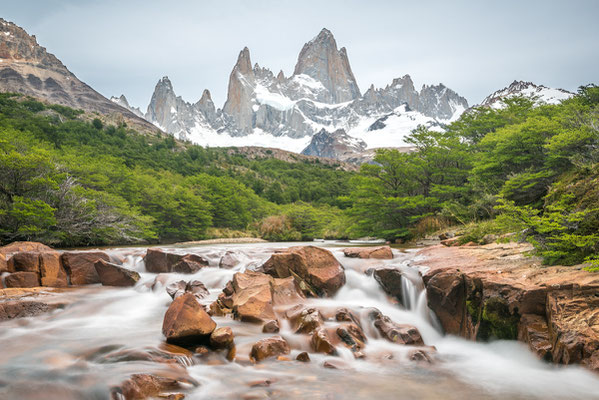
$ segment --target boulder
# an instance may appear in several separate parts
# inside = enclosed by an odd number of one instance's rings
[[[297,361],[306,362],[310,362],[310,358],[308,353],[306,352],[302,352],[298,354],[296,358]]]
[[[252,347],[250,354],[250,358],[254,361],[259,362],[267,358],[276,357],[289,354],[290,352],[290,348],[287,342],[280,336],[274,336],[268,338],[262,339],[255,343]]]
[[[377,310],[370,313],[370,317],[373,319],[375,328],[378,330],[382,337],[392,342],[405,345],[425,345],[417,328],[413,326],[405,324],[397,324]]]
[[[330,251],[316,246],[300,246],[289,248],[273,254],[262,266],[260,270],[265,273],[277,278],[286,278],[292,276],[295,278],[300,288],[305,294],[315,296],[333,296],[345,283],[345,273],[343,268]]]
[[[210,346],[214,349],[218,349],[229,348],[234,345],[234,335],[232,329],[229,327],[221,327],[214,330],[210,336]]]
[[[208,265],[208,261],[198,255],[190,254],[180,255],[182,254],[169,253],[157,248],[148,248],[144,259],[147,272],[158,273],[174,272],[185,273],[192,273],[196,272],[201,268]]]
[[[187,282],[183,280],[169,284],[166,288],[167,292],[174,300],[185,293],[190,293],[194,295],[197,299],[201,299],[209,295],[209,291],[201,281],[197,280]]]
[[[35,242],[29,242],[25,241],[23,242],[14,242],[8,245],[0,247],[0,254],[3,254],[8,260],[8,256],[20,252],[47,252],[54,251],[53,249],[41,243]]]
[[[367,339],[364,333],[361,328],[357,325],[353,323],[346,323],[339,326],[336,330],[337,335],[341,340],[342,343],[351,350],[356,358],[362,358],[365,356],[361,351],[365,346]]]
[[[176,395],[172,394],[173,391],[182,390],[182,385],[176,379],[148,374],[135,374],[119,386],[111,388],[111,399],[116,400],[124,399],[129,400],[143,400],[153,398],[182,399],[184,397],[171,397]]]
[[[345,248],[343,251],[346,257],[366,259],[393,259],[393,254],[391,248],[388,246],[382,246],[378,247],[357,247]]]
[[[337,351],[333,343],[333,341],[327,330],[323,326],[313,332],[311,337],[310,344],[312,348],[315,352],[323,353],[331,355],[337,355]]]
[[[350,311],[346,308],[340,308],[335,311],[335,320],[341,322],[351,322],[355,324],[359,327],[361,327],[360,319],[356,317],[355,314]]]
[[[93,252],[64,252],[61,257],[63,265],[65,269],[70,277],[70,281],[72,285],[82,285],[100,283],[100,279],[96,271],[94,264],[99,260],[109,261],[109,256],[103,252],[95,251]]]
[[[100,259],[95,262],[94,266],[99,277],[100,281],[103,286],[118,286],[123,287],[134,286],[140,278],[140,274],[104,260]]]
[[[401,270],[394,268],[379,268],[373,271],[373,275],[375,279],[386,293],[396,299],[399,303],[403,303],[404,298],[402,288],[402,274]]]
[[[7,276],[6,276],[4,281],[7,288],[27,288],[40,286],[39,275],[35,272],[28,272],[20,271],[18,272],[14,272]]]
[[[41,283],[42,286],[51,287],[64,287],[68,286],[68,277],[66,272],[61,263],[60,253],[54,251],[49,252],[44,252],[39,254],[39,263]]]
[[[233,251],[227,251],[221,258],[219,262],[219,268],[226,269],[231,269],[237,266],[240,262]]]
[[[0,321],[10,319],[17,318],[32,317],[55,310],[64,306],[64,304],[33,300],[10,300],[8,301],[0,302]]]
[[[324,320],[320,311],[312,307],[306,307],[302,305],[298,305],[289,309],[285,313],[285,317],[289,320],[292,329],[296,333],[302,333],[309,334],[324,324]]]
[[[162,328],[162,332],[167,339],[167,342],[178,345],[189,345],[206,343],[210,335],[216,327],[216,324],[206,312],[191,293],[186,293],[175,299],[169,307],[165,315]]]
[[[302,292],[299,288],[294,278],[290,276],[291,277],[285,278],[276,278],[271,282],[273,303],[279,305],[293,304],[301,302],[306,299]]]
[[[280,330],[279,324],[277,320],[272,320],[267,322],[263,325],[262,332],[265,333],[278,333]]]

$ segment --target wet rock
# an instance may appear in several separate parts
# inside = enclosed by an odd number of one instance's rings
[[[187,282],[182,280],[169,284],[166,288],[167,293],[174,299],[178,298],[185,293],[190,293],[194,295],[197,299],[201,299],[209,295],[209,291],[201,281],[197,280]]]
[[[384,338],[392,342],[405,345],[425,345],[420,334],[416,327],[405,324],[398,324],[394,322],[388,317],[376,310],[370,313],[370,317],[374,322],[375,327]]]
[[[273,303],[279,305],[291,304],[296,303],[303,301],[305,297],[301,291],[296,283],[295,279],[292,276],[287,278],[276,278],[271,282]]]
[[[263,325],[262,332],[265,333],[278,333],[280,329],[279,324],[277,320],[272,320],[267,322]]]
[[[336,359],[334,360],[328,360],[324,361],[323,366],[324,368],[333,369],[348,370],[352,368],[344,361],[340,359]]]
[[[396,299],[399,303],[403,303],[402,278],[402,273],[400,270],[393,268],[380,268],[373,271],[373,274],[375,279],[386,293]]]
[[[14,272],[9,275],[5,277],[4,281],[7,288],[27,288],[40,286],[39,275],[35,272],[26,272],[20,271],[18,272]]]
[[[60,254],[54,251],[41,253],[39,255],[39,262],[41,285],[47,287],[64,287],[68,286],[68,276],[60,261]]]
[[[366,259],[393,259],[393,254],[391,248],[388,246],[381,246],[379,247],[355,247],[347,248],[343,250],[344,254],[346,257]]]
[[[204,259],[197,255],[189,254],[184,257],[172,267],[172,271],[178,273],[190,274],[194,273],[198,271],[203,267],[208,266],[208,262]]]
[[[176,272],[183,273],[192,273],[196,272],[201,268],[208,265],[208,261],[198,255],[190,254],[183,255],[179,254],[165,252],[164,250],[149,247],[144,258],[146,268],[147,272],[158,273]]]
[[[250,358],[255,361],[258,362],[268,358],[281,356],[282,355],[286,355],[290,353],[290,349],[288,343],[280,336],[273,336],[273,337],[262,339],[255,343],[252,347],[250,354]]]
[[[46,313],[65,306],[64,304],[56,303],[50,303],[42,301],[30,300],[11,300],[0,303],[0,321],[9,319],[31,317]]]
[[[152,291],[156,291],[163,288],[163,287],[167,286],[168,282],[170,278],[169,274],[165,273],[159,273],[154,279],[154,280],[151,285],[151,287]]]
[[[237,266],[240,262],[233,251],[227,251],[224,256],[220,258],[219,264],[219,268],[226,269],[231,269]]]
[[[97,273],[94,265],[96,261],[100,260],[109,261],[109,256],[103,252],[64,252],[61,256],[63,265],[69,276],[72,285],[82,285],[100,283],[100,279]]]
[[[551,352],[552,346],[548,326],[545,317],[532,314],[524,314],[521,318],[518,327],[518,340],[528,344],[529,348],[540,358],[549,361],[553,358]]]
[[[292,276],[295,278],[300,288],[306,295],[319,296],[333,296],[345,283],[345,273],[343,268],[329,250],[313,246],[300,246],[289,248],[273,254],[260,269],[261,271],[278,278],[286,278]]]
[[[331,355],[337,355],[337,351],[334,345],[331,337],[326,329],[321,327],[317,330],[313,332],[310,342],[312,348],[315,352],[328,354]]]
[[[169,343],[185,346],[196,344],[201,344],[207,342],[210,335],[216,327],[216,324],[206,312],[191,293],[185,293],[172,302],[165,315],[162,328],[162,332]]]
[[[335,317],[336,321],[342,322],[343,321],[348,322],[352,322],[358,326],[358,327],[362,327],[359,318],[356,317],[355,314],[350,311],[346,308],[340,308],[335,311]]]
[[[99,277],[100,281],[103,286],[116,286],[123,287],[134,286],[141,277],[138,273],[101,259],[95,262],[94,266]]]
[[[319,310],[311,307],[306,307],[302,305],[298,305],[285,312],[285,316],[289,321],[293,330],[297,333],[303,333],[307,334],[312,332],[324,324],[324,320],[322,315]]]
[[[311,361],[308,353],[306,352],[302,352],[298,354],[296,358],[297,361],[305,362],[309,362]]]
[[[422,349],[414,349],[416,350],[411,350],[408,354],[408,358],[412,361],[431,364],[433,360],[429,352]]]
[[[257,380],[249,382],[246,384],[250,387],[267,387],[271,385],[274,381],[270,379],[259,379],[261,380]]]
[[[143,400],[153,398],[169,398],[173,399],[178,397],[169,397],[173,391],[181,390],[182,386],[176,379],[148,374],[135,374],[119,386],[111,389],[111,399],[118,400],[124,399],[129,400]]]
[[[236,273],[233,278],[225,287],[216,302],[211,304],[211,309],[216,315],[225,314],[231,311],[236,319],[248,322],[264,322],[276,319],[273,308],[272,287],[273,279],[271,276],[255,271],[247,271],[243,273]]]
[[[234,344],[234,335],[232,329],[229,327],[221,327],[214,330],[210,336],[210,344],[212,348],[216,349],[231,348]]]
[[[361,351],[365,346],[365,342],[368,340],[362,330],[355,324],[351,323],[347,323],[343,324],[337,328],[336,332],[338,336],[345,345],[347,347],[359,358],[363,357]]]

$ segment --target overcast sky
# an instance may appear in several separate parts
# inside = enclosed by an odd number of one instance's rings
[[[229,74],[241,49],[248,45],[252,60],[276,72],[282,68],[286,76],[292,73],[300,48],[324,27],[333,32],[339,47],[347,47],[352,69],[363,93],[371,83],[378,87],[387,85],[394,78],[410,73],[417,86],[442,82],[462,95],[473,105],[488,94],[518,79],[574,91],[580,85],[599,81],[599,1],[584,0],[418,1],[348,0],[344,1],[304,0],[253,1],[53,0],[0,0],[0,16],[23,27],[82,80],[106,96],[125,94],[132,104],[145,110],[158,79],[166,74],[170,77],[177,94],[191,102],[197,101],[206,87],[210,90],[218,108],[224,103]]]

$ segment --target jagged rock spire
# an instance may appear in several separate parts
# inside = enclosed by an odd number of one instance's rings
[[[342,48],[338,50],[336,41],[329,29],[323,28],[319,34],[309,42],[304,45],[299,55],[297,63],[294,71],[294,75],[305,74],[322,83],[325,88],[330,92],[329,103],[339,103],[353,100],[361,96],[357,83],[350,66],[346,49]]]
[[[251,62],[249,49],[246,47],[240,52],[236,63],[230,75],[227,98],[223,108],[223,112],[232,119],[233,124],[242,132],[249,133],[252,128],[252,114],[251,101],[255,84],[255,77]]]

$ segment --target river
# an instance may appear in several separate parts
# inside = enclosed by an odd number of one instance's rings
[[[309,299],[305,302],[324,311],[346,306],[360,316],[368,339],[364,359],[355,359],[350,351],[341,351],[339,357],[310,353],[311,362],[285,361],[267,361],[255,366],[246,361],[251,345],[259,339],[270,336],[261,332],[261,326],[235,321],[227,317],[213,317],[218,326],[232,326],[239,362],[227,362],[223,356],[214,355],[204,359],[182,355],[175,357],[176,364],[165,364],[143,360],[163,346],[162,321],[171,299],[162,286],[151,288],[155,275],[145,272],[142,258],[146,248],[119,248],[103,250],[122,261],[125,267],[138,271],[143,276],[134,288],[85,287],[62,294],[71,303],[64,308],[38,317],[0,322],[0,399],[109,399],[110,387],[118,384],[134,373],[157,372],[176,374],[185,368],[191,378],[186,399],[258,399],[262,398],[297,399],[599,399],[599,376],[579,367],[558,367],[540,361],[521,343],[509,341],[477,343],[442,334],[426,305],[426,295],[417,268],[410,265],[417,258],[415,249],[394,250],[394,260],[363,260],[344,257],[341,246],[331,243],[317,243],[330,249],[345,268],[347,283],[332,299]],[[261,265],[275,249],[298,243],[254,243],[209,245],[187,247],[161,246],[174,251],[200,254],[212,264],[193,275],[170,274],[169,281],[199,279],[211,292],[205,303],[213,302],[235,272]],[[413,362],[407,356],[409,348],[382,340],[367,319],[368,307],[376,307],[395,322],[416,325],[426,344],[438,348],[432,364]],[[404,293],[410,293],[403,305],[391,303],[372,276],[363,273],[369,268],[383,265],[401,268],[408,278],[403,281]],[[292,345],[291,360],[302,350],[310,351],[306,335],[295,335],[283,322],[280,334]],[[230,270],[217,268],[219,259],[227,251],[234,251],[242,263]],[[335,358],[342,360],[343,369],[323,368],[323,361]],[[271,383],[267,386],[252,383],[266,379]]]

